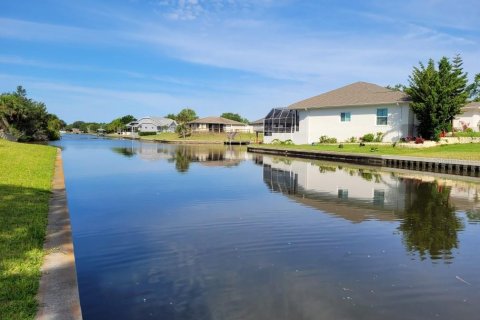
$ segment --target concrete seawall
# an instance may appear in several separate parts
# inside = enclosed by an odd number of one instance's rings
[[[61,319],[64,320],[80,320],[82,319],[76,271],[74,251],[71,228],[66,196],[61,150],[58,148],[52,188],[52,194],[49,205],[48,224],[46,237],[44,248],[46,255],[41,270],[41,275],[39,291],[37,295],[39,306],[37,312],[36,319],[47,320]]]
[[[248,152],[303,158],[321,160],[336,161],[375,166],[396,168],[429,172],[433,172],[460,175],[476,177],[480,177],[480,161],[461,160],[451,159],[433,158],[413,157],[390,155],[373,155],[353,153],[346,153],[326,151],[303,150],[297,149],[281,149],[258,147],[247,147]]]

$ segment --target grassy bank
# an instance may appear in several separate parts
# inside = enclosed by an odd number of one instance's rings
[[[180,141],[190,141],[221,143],[228,140],[227,133],[194,133],[184,139],[177,133],[159,133],[155,135],[142,136],[139,138],[143,140],[160,141],[167,141],[171,142]],[[255,142],[256,138],[256,133],[239,133],[235,136],[234,141],[248,141]],[[259,141],[263,140],[263,135],[259,135]]]
[[[480,144],[475,144],[461,144],[443,145],[435,147],[414,149],[414,148],[393,147],[392,145],[369,145],[362,147],[357,144],[344,144],[344,148],[339,148],[338,144],[332,145],[266,145],[260,145],[263,147],[277,149],[293,149],[319,151],[328,151],[354,153],[358,153],[382,155],[394,155],[420,157],[469,160],[480,161]],[[376,151],[371,151],[373,147]]]
[[[37,306],[35,298],[38,289],[41,263],[44,255],[43,245],[47,222],[48,208],[56,149],[48,146],[13,143],[0,139],[0,300],[0,319],[33,319],[35,315]]]

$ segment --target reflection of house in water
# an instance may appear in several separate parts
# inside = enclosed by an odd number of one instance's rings
[[[165,144],[142,142],[132,142],[130,146],[122,148],[116,147],[111,150],[125,156],[130,157],[136,154],[142,159],[150,161],[166,160],[170,162],[175,162],[177,169],[182,172],[188,171],[189,166],[192,162],[207,166],[213,166],[226,167],[239,165],[243,161],[251,158],[253,156],[247,153],[244,148],[232,146],[216,145],[181,145]]]
[[[452,251],[459,246],[458,231],[464,229],[464,221],[455,211],[464,211],[468,220],[478,222],[480,218],[479,210],[480,202],[478,198],[480,187],[479,183],[449,180],[437,177],[417,176],[413,177],[407,173],[361,168],[326,163],[284,158],[275,158],[263,156],[263,177],[265,182],[272,191],[280,192],[296,202],[343,218],[353,222],[360,222],[371,219],[386,221],[398,220],[399,225],[398,229],[402,235],[404,245],[408,251],[418,253],[422,260],[428,255],[432,259],[442,259],[448,262],[453,258]]]
[[[354,222],[358,222],[368,219],[395,220],[405,207],[405,185],[389,173],[375,171],[363,169],[356,169],[328,164],[321,164],[297,160],[276,161],[269,157],[263,157],[264,180],[271,190],[284,193],[297,202],[337,215]]]

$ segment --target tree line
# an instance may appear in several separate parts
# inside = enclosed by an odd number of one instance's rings
[[[0,94],[0,129],[12,135],[22,142],[56,140],[60,139],[60,130],[66,125],[64,121],[60,119],[54,114],[48,113],[45,104],[31,99],[27,97],[27,92],[22,86],[18,86],[16,92],[4,93]]]
[[[65,126],[65,131],[72,131],[76,129],[86,133],[96,133],[98,129],[103,129],[107,133],[116,133],[127,129],[126,125],[131,122],[137,120],[133,115],[126,115],[115,119],[108,123],[87,122],[81,121],[76,121]],[[187,123],[196,119],[198,119],[197,113],[192,108],[185,108],[176,114],[170,113],[164,117],[177,121],[177,133],[185,137],[189,133]],[[221,114],[221,117],[232,120],[244,123],[249,123],[248,119],[244,118],[237,113],[227,112]]]

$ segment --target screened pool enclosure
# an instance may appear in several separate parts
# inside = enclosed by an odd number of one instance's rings
[[[292,133],[299,130],[299,118],[297,110],[292,110],[285,108],[273,108],[268,114],[265,118],[264,123],[264,136],[270,136],[274,133]]]

